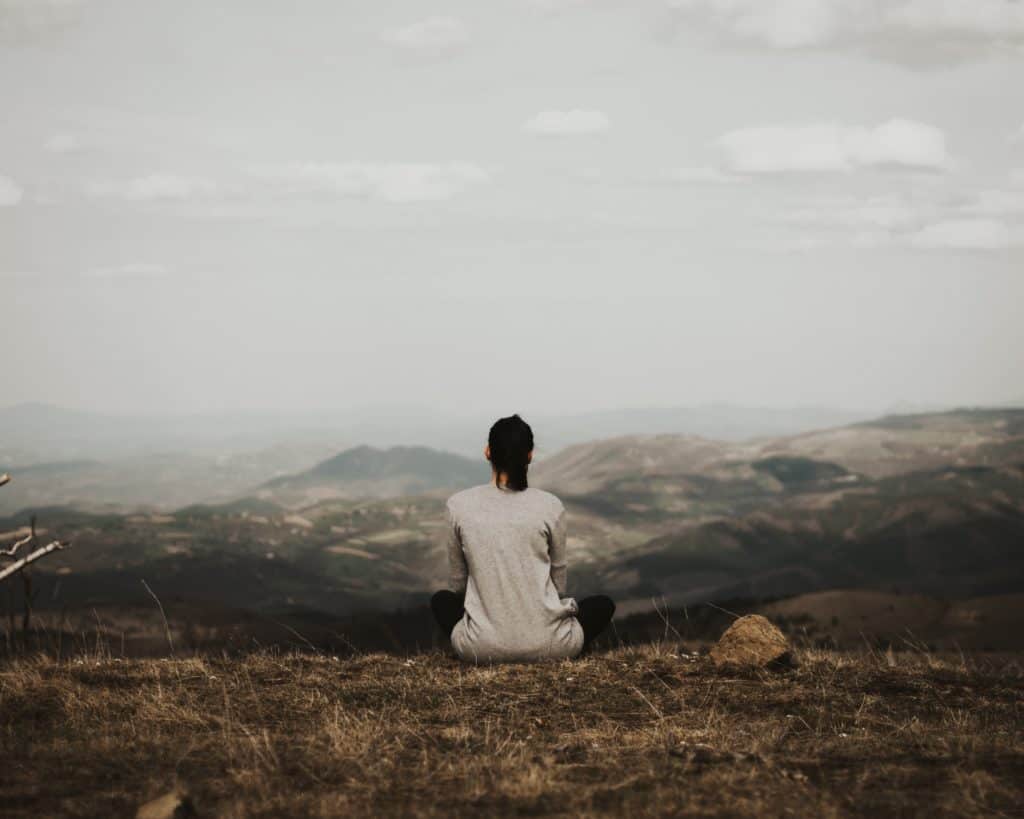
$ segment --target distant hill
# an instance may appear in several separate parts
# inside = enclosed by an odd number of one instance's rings
[[[573,445],[530,468],[530,485],[555,491],[567,506],[570,594],[609,592],[620,602],[622,614],[650,610],[652,597],[676,606],[733,599],[764,599],[843,588],[956,599],[1024,593],[1024,410],[968,410],[891,417],[831,430],[741,443],[673,435],[637,435]],[[215,602],[263,610],[302,605],[337,614],[364,609],[388,610],[423,597],[446,581],[447,568],[443,545],[444,494],[489,479],[488,463],[432,448],[359,446],[280,478],[259,482],[259,491],[214,505],[190,506],[172,512],[98,516],[36,504],[40,525],[75,547],[51,556],[37,575],[41,606],[82,605],[123,600],[148,602],[138,579],[148,578],[158,593],[189,601],[201,592]],[[0,546],[20,536],[27,520],[23,514],[0,519]],[[244,572],[251,589],[231,585]]]
[[[765,454],[794,455],[835,462],[852,471],[878,477],[926,469],[971,464],[995,466],[1024,461],[1024,409],[965,408],[936,413],[887,416],[838,428],[802,433],[767,443],[764,448]]]
[[[531,481],[559,494],[572,511],[571,533],[587,547],[585,563],[576,565],[592,583],[647,604],[653,595],[678,604],[733,597],[761,598],[802,593],[839,586],[911,589],[940,596],[964,596],[1024,591],[1024,559],[1017,545],[1024,537],[1024,410],[961,409],[949,412],[886,417],[875,421],[758,442],[733,443],[678,436],[632,436],[571,446],[531,469]]]
[[[193,414],[96,413],[39,403],[24,403],[0,408],[0,467],[19,477],[0,499],[0,515],[37,505],[72,504],[84,510],[129,511],[148,508],[169,511],[186,504],[222,502],[237,497],[278,476],[299,473],[332,454],[356,447],[429,447],[477,461],[494,414],[457,415],[410,404],[364,406],[349,409],[300,412],[232,412]],[[532,413],[528,407],[518,407],[534,428],[536,443],[534,467],[566,446],[627,435],[703,436],[724,441],[794,434],[868,419],[866,412],[818,408],[773,409],[712,404],[693,407],[635,408],[564,414]],[[366,485],[368,493],[388,497],[417,483],[379,483]]]
[[[0,491],[0,515],[52,505],[75,506],[84,510],[124,512],[146,509],[169,511],[187,504],[223,502],[234,499],[270,476],[298,471],[316,463],[333,449],[314,445],[281,446],[241,453],[216,455],[173,452],[134,456],[107,461],[81,460],[23,465],[0,460],[0,473],[9,472],[13,480]]]
[[[1024,555],[1018,547],[1024,540],[1024,466],[999,468],[974,467],[915,473],[828,490],[824,487],[787,492],[745,514],[683,524],[674,532],[656,538],[608,563],[609,580],[617,576],[639,593],[635,596],[664,595],[669,602],[686,603],[709,599],[778,597],[840,587],[913,591],[947,598],[1012,593],[1024,591]]]
[[[733,445],[694,436],[660,434],[656,435],[633,435],[575,444],[531,466],[529,474],[531,481],[544,487],[574,494],[581,494],[601,489],[621,479],[640,480],[653,475],[702,473],[729,458]]]
[[[835,478],[845,472],[880,477],[935,468],[971,464],[995,466],[1024,461],[1024,409],[957,409],[938,413],[886,417],[848,425],[779,437],[738,442],[713,440],[691,435],[653,434],[623,436],[575,444],[537,462],[530,470],[530,477],[547,488],[577,495],[642,478],[655,483],[669,476],[690,476],[705,482],[757,481],[761,479],[788,481],[778,470],[788,465],[819,478],[828,473]]]
[[[491,469],[482,456],[474,460],[452,453],[421,446],[398,446],[382,449],[364,445],[349,449],[298,474],[276,478],[262,485],[256,492],[257,497],[291,505],[301,505],[330,498],[393,497],[445,489],[458,489],[489,481]]]

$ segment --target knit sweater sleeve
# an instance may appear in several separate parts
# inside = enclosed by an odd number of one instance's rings
[[[449,588],[456,593],[465,592],[467,584],[468,572],[468,567],[459,534],[457,522],[450,506],[446,503],[445,512],[446,547],[449,570]]]
[[[567,594],[567,557],[566,550],[567,534],[566,511],[564,506],[560,502],[553,520],[549,525],[549,554],[551,565],[551,578],[561,598]]]

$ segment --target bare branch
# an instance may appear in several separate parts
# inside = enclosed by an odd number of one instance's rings
[[[34,534],[30,534],[17,541],[11,547],[4,549],[0,549],[0,555],[9,556],[14,556],[21,547],[31,542],[34,538]]]
[[[19,571],[28,565],[54,551],[63,549],[70,546],[70,543],[64,543],[60,541],[54,541],[49,544],[40,548],[23,558],[12,563],[0,570],[0,580],[3,580]]]
[[[20,547],[32,541],[35,538],[34,523],[29,535],[21,540],[17,541],[10,547],[4,549],[0,549],[0,555],[7,556],[14,556]],[[0,475],[0,487],[10,482],[11,478],[7,472]]]

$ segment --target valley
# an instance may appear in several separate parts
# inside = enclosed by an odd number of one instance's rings
[[[947,413],[894,417],[780,438],[725,443],[688,435],[633,435],[569,446],[531,467],[530,484],[557,493],[569,510],[570,591],[577,597],[604,591],[619,600],[618,618],[650,616],[654,600],[674,611],[712,601],[769,601],[843,589],[954,600],[1021,594],[1024,583],[1024,410],[964,410]],[[123,614],[146,620],[153,603],[144,580],[172,611],[186,611],[194,629],[209,621],[240,622],[250,615],[290,618],[307,629],[314,620],[421,610],[432,591],[445,585],[447,570],[442,544],[443,502],[453,490],[488,480],[487,463],[424,447],[375,448],[362,445],[218,503],[194,504],[167,511],[99,512],[58,505],[31,508],[52,536],[75,544],[34,568],[35,610],[56,628],[55,613],[106,611],[113,621]],[[0,519],[0,546],[20,535],[30,509]],[[9,593],[8,609],[19,606]]]

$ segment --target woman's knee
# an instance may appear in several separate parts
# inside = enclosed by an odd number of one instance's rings
[[[585,603],[587,607],[609,620],[612,618],[616,608],[614,601],[607,595],[600,594],[587,597],[580,603]]]
[[[436,617],[440,620],[446,620],[452,617],[460,616],[464,608],[464,602],[465,598],[464,594],[457,593],[446,589],[437,591],[433,594],[430,601],[430,605]]]

